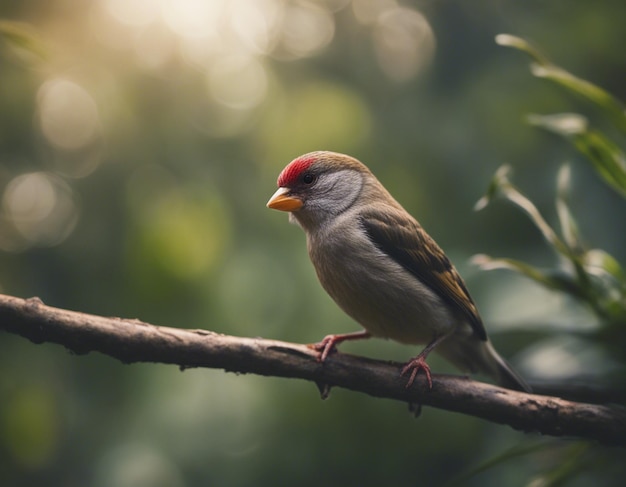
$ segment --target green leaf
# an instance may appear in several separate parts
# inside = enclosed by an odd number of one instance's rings
[[[585,116],[574,113],[561,113],[557,114],[545,115],[532,114],[528,115],[527,120],[531,125],[539,127],[564,137],[569,137],[583,133],[588,130],[588,122]]]
[[[531,71],[534,76],[547,79],[553,82],[569,91],[590,101],[608,114],[613,122],[622,132],[626,133],[626,108],[622,102],[602,88],[586,80],[582,79],[555,65],[536,48],[524,39],[506,34],[499,34],[495,39],[497,44],[507,47],[512,47],[527,54],[532,58]]]
[[[557,179],[557,190],[556,207],[561,229],[563,239],[569,248],[577,252],[582,252],[583,245],[581,241],[579,229],[577,224],[569,208],[567,201],[569,194],[571,183],[571,170],[569,165],[563,165],[560,170]]]
[[[594,286],[594,297],[598,310],[607,321],[617,323],[623,323],[626,318],[626,274],[623,269],[615,258],[603,250],[598,249],[594,249],[584,253],[583,264],[586,273],[594,278],[593,282]]]
[[[555,66],[535,63],[531,67],[531,71],[535,76],[550,80],[572,92],[590,101],[602,109],[608,114],[615,125],[626,134],[626,116],[625,107],[623,103],[605,90],[562,69]]]
[[[626,197],[626,157],[620,147],[602,133],[588,128],[587,120],[579,114],[557,114],[553,115],[529,115],[528,120],[531,124],[548,130],[564,137],[571,141],[576,149],[587,157],[598,174],[614,189]]]
[[[600,132],[596,131],[587,131],[587,132],[574,136],[573,141],[575,146],[581,153],[585,154],[601,177],[614,189],[626,197],[626,159],[624,154],[618,146]]]
[[[599,275],[610,276],[613,281],[613,288],[615,285],[622,290],[622,293],[626,293],[626,274],[620,264],[615,258],[605,251],[600,249],[593,249],[584,253],[583,264],[587,272],[592,275]]]
[[[505,165],[498,169],[491,181],[487,192],[475,205],[474,210],[480,210],[483,208],[498,195],[503,197],[521,209],[526,213],[548,242],[557,252],[568,258],[572,258],[572,253],[568,246],[562,241],[546,221],[534,204],[515,187],[510,181],[508,177],[510,170],[509,166]]]
[[[495,37],[496,44],[503,46],[515,48],[527,54],[537,63],[541,65],[549,65],[550,63],[548,59],[536,48],[527,41],[522,38],[507,34],[500,34]]]
[[[482,254],[478,254],[472,257],[471,262],[475,265],[479,266],[482,270],[495,270],[502,269],[511,270],[523,275],[549,289],[557,290],[572,293],[573,289],[573,284],[570,278],[560,273],[546,273],[529,264],[509,258],[495,258]]]
[[[503,188],[502,193],[504,197],[524,211],[539,230],[550,245],[559,253],[569,258],[571,257],[570,249],[565,245],[546,221],[537,208],[532,202],[511,184]]]
[[[507,175],[510,173],[511,169],[509,165],[503,165],[497,170],[489,184],[488,188],[484,196],[477,201],[474,207],[475,212],[483,209],[500,194],[500,191],[502,187],[510,183]]]

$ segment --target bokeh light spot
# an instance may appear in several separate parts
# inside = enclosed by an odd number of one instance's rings
[[[577,337],[565,336],[561,335],[554,338],[548,338],[536,343],[524,351],[522,362],[526,371],[532,376],[555,380],[564,379],[598,373],[608,373],[612,366],[611,362],[608,358],[606,353],[601,347],[593,346]],[[588,366],[593,363],[593,367]]]
[[[108,13],[121,22],[134,26],[143,26],[148,24],[156,19],[158,14],[158,3],[153,0],[105,0],[104,5]]]
[[[154,24],[144,29],[133,39],[133,47],[136,54],[137,63],[142,67],[149,69],[156,69],[164,65],[173,55],[174,48],[169,31],[161,25]]]
[[[436,44],[434,34],[428,20],[419,12],[409,8],[399,7],[382,13],[375,24],[373,36],[375,50],[378,62],[382,69],[388,77],[396,81],[406,81],[414,77],[431,63]]]
[[[352,9],[357,20],[364,25],[369,25],[375,22],[383,12],[397,7],[397,3],[396,0],[352,0]]]
[[[161,10],[162,16],[167,25],[178,35],[188,37],[198,36],[203,37],[207,32],[219,28],[220,23],[224,10],[225,0],[161,0]]]
[[[277,41],[278,35],[278,23],[280,19],[282,11],[280,3],[275,0],[236,0],[229,2],[229,7],[230,21],[233,31],[238,37],[242,44],[251,51],[256,53],[269,54]]]
[[[295,59],[313,55],[328,45],[333,40],[335,29],[335,21],[333,15],[327,10],[314,3],[302,1],[291,4],[285,7],[282,24],[282,37],[278,50],[273,53],[275,57],[282,59]]]
[[[257,60],[248,56],[232,56],[215,63],[208,76],[208,84],[210,93],[216,101],[230,108],[244,110],[254,108],[262,102],[267,92],[268,80],[264,66]]]
[[[98,110],[95,102],[89,93],[74,82],[62,79],[54,79],[45,82],[39,89],[37,98],[39,122],[44,137],[55,147],[68,150],[75,150],[83,147],[94,141],[100,130],[100,124]]]
[[[78,219],[78,213],[74,195],[70,187],[61,179],[53,175],[41,172],[20,175],[9,182],[3,195],[2,204],[4,212],[19,234],[31,245],[45,246],[58,244],[66,238],[72,231]]]

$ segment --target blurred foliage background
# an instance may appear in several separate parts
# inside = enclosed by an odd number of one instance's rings
[[[626,226],[624,197],[607,186],[572,144],[525,121],[529,113],[580,112],[623,147],[624,137],[595,107],[548,81],[533,77],[524,54],[498,46],[493,38],[504,31],[531,40],[558,65],[626,100],[624,1],[397,0],[25,0],[20,2],[0,1],[0,292],[23,297],[38,296],[49,305],[98,314],[135,318],[161,325],[209,329],[224,333],[313,343],[328,333],[357,329],[321,290],[307,257],[302,232],[265,206],[281,168],[300,153],[322,149],[350,153],[365,162],[448,253],[466,279],[497,347],[528,379],[579,379],[595,384],[623,375],[624,343],[607,334],[593,308],[513,273],[483,273],[468,258],[477,253],[512,257],[540,269],[555,266],[555,257],[531,221],[510,205],[494,203],[478,214],[471,209],[505,161],[515,169],[514,181],[552,225],[557,225],[556,182],[562,163],[570,162],[569,208],[586,243],[626,263]],[[324,403],[313,384],[149,364],[126,366],[101,355],[73,356],[57,345],[38,345],[4,334],[0,342],[0,485],[47,486],[354,485],[439,485],[488,464],[462,485],[621,485],[625,472],[623,452],[565,440],[543,439],[475,419],[427,408],[416,421],[403,405],[336,389]],[[342,347],[349,352],[402,361],[417,353],[410,347],[374,340]],[[434,371],[453,371],[443,362],[433,357]]]

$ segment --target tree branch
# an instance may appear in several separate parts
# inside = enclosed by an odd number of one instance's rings
[[[0,329],[27,338],[35,343],[51,342],[62,345],[73,353],[80,354],[97,351],[126,363],[149,362],[176,364],[182,369],[192,367],[219,368],[234,372],[303,379],[315,382],[325,396],[331,386],[337,386],[371,395],[449,410],[508,425],[519,430],[557,436],[569,436],[595,440],[605,444],[626,446],[626,408],[573,402],[555,397],[526,394],[456,376],[433,375],[433,388],[428,392],[425,377],[419,375],[414,386],[406,390],[406,379],[400,377],[398,364],[338,353],[332,354],[323,365],[316,361],[317,353],[306,346],[266,339],[233,337],[203,330],[190,330],[156,326],[139,321],[90,315],[46,306],[38,298],[24,299],[0,295]]]

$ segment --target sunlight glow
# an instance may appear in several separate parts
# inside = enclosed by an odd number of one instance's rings
[[[172,46],[180,46],[183,56],[196,64],[207,65],[207,53],[229,54],[242,51],[257,55],[273,56],[282,59],[295,59],[313,55],[328,45],[334,37],[335,21],[332,12],[345,6],[349,0],[318,2],[303,0],[130,0],[101,0],[101,7],[94,10],[94,32],[103,43],[118,48],[135,44],[136,37],[144,35],[144,29],[165,26],[171,34],[168,41]],[[157,48],[164,48],[164,36],[154,34],[157,30],[153,30],[153,34],[145,37],[140,49],[150,53],[150,58],[155,60]],[[155,40],[154,50],[148,46],[150,38]]]
[[[154,0],[104,0],[104,6],[107,12],[120,22],[134,26],[144,26],[154,21],[158,14],[158,3]]]
[[[221,21],[224,10],[225,0],[161,0],[161,15],[168,26],[177,34],[184,37],[204,37],[209,32],[221,29]]]
[[[225,110],[232,123],[229,128],[217,130],[221,135],[238,133],[252,113],[241,115],[261,105],[267,96],[270,75],[268,64],[263,60],[267,57],[290,61],[315,55],[330,44],[335,34],[335,20],[333,12],[346,6],[350,0],[331,0],[320,2],[304,0],[130,0],[100,0],[100,8],[94,8],[92,18],[94,34],[103,44],[112,48],[134,51],[138,66],[152,71],[166,69],[179,59],[204,73],[206,80],[206,100],[198,100],[199,105],[208,104],[217,107],[209,117],[194,117],[207,133],[214,133],[216,125],[209,120]],[[96,128],[90,117],[98,121],[94,103],[89,115],[89,95],[79,98],[79,87],[65,84],[60,87],[71,93],[66,94],[66,105],[72,103],[80,105],[78,110],[54,110],[62,102],[60,96],[54,96],[42,113],[41,124],[44,135],[56,146],[75,147],[88,143]]]

